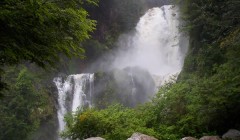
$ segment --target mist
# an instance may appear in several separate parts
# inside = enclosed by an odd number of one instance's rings
[[[188,37],[183,35],[179,30],[179,12],[177,7],[172,5],[165,5],[160,8],[156,7],[148,10],[145,15],[141,17],[134,31],[127,34],[122,34],[116,43],[118,49],[116,49],[97,61],[92,65],[91,69],[102,71],[111,71],[115,69],[119,69],[122,70],[126,68],[133,67],[138,67],[145,70],[149,72],[155,82],[156,86],[160,86],[170,79],[174,75],[178,75],[182,68],[185,56],[187,51],[188,45]],[[149,81],[142,81],[147,83]]]

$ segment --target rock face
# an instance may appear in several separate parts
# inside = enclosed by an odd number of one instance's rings
[[[143,103],[149,101],[151,97],[153,97],[155,93],[156,88],[155,83],[150,73],[147,71],[141,68],[137,67],[126,67],[128,68],[120,69],[116,69],[106,72],[100,72],[95,74],[94,87],[94,94],[93,98],[94,106],[98,108],[105,108],[109,105],[113,103],[115,104],[116,102],[125,105],[123,106],[133,107],[141,103]]]
[[[222,137],[224,139],[236,140],[240,140],[240,131],[234,129],[230,129],[229,131],[225,133]]]
[[[106,140],[100,137],[92,137],[90,138],[84,139],[87,140]]]
[[[203,136],[203,137],[198,140],[220,140],[222,139],[218,136]]]
[[[193,137],[185,137],[180,140],[199,140]]]
[[[126,140],[158,140],[156,138],[143,134],[139,133],[134,133],[131,137]]]

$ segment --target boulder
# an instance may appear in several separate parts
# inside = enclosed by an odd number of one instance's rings
[[[92,138],[83,139],[86,140],[106,140],[104,138],[98,137],[90,137]]]
[[[199,140],[193,137],[185,137],[180,140]]]
[[[225,133],[222,137],[223,139],[232,140],[240,140],[240,131],[239,131],[235,129],[229,129],[231,130],[227,130],[229,131]]]
[[[131,137],[126,140],[158,140],[156,138],[143,134],[139,133],[134,133]]]
[[[222,139],[218,136],[203,136],[203,137],[198,140],[220,140]]]

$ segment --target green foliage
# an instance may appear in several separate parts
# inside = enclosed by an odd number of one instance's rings
[[[9,90],[5,90],[3,93],[5,99],[0,101],[0,111],[1,109],[0,116],[1,114],[0,121],[0,139],[3,140],[28,139],[26,138],[39,127],[40,122],[44,120],[48,117],[53,114],[53,105],[47,92],[45,88],[42,87],[40,83],[41,83],[40,79],[26,68],[25,67],[21,68],[10,68],[10,66],[3,77],[9,86]]]
[[[161,136],[166,136],[164,140],[174,134],[178,138],[189,135],[199,137],[205,134],[222,134],[231,128],[240,128],[239,111],[240,88],[239,86],[240,82],[239,75],[240,46],[239,39],[240,35],[239,28],[239,18],[235,15],[239,13],[236,8],[240,6],[240,3],[235,1],[198,1],[190,0],[188,1],[184,1],[187,7],[184,15],[188,22],[187,27],[191,27],[189,31],[191,36],[190,43],[190,47],[183,70],[178,79],[177,83],[164,86],[159,92],[156,98],[154,99],[156,112],[154,113],[159,116],[156,120],[155,124],[160,123],[159,131]],[[223,16],[231,11],[232,15],[228,17]],[[227,7],[231,9],[226,9]]]
[[[96,21],[90,19],[87,11],[83,7],[84,5],[89,4],[97,5],[98,0],[70,0],[72,1],[62,0],[55,1],[49,0],[2,0],[0,3],[0,52],[0,93],[6,85],[1,77],[3,75],[2,71],[4,66],[19,64],[27,61],[38,65],[45,68],[50,65],[52,66],[57,61],[59,61],[60,55],[61,53],[68,57],[76,56],[84,59],[84,53],[85,51],[81,45],[82,42],[90,38],[90,34],[95,29]]]
[[[81,112],[79,114],[69,117],[67,117],[67,126],[68,126],[66,130],[63,134],[64,137],[68,137],[74,139],[82,139],[95,136],[100,136],[110,140],[114,140],[118,139],[120,140],[124,140],[131,136],[134,132],[139,132],[155,136],[157,136],[153,129],[144,127],[146,126],[146,122],[144,119],[143,113],[141,111],[137,111],[132,109],[125,108],[122,106],[118,105],[114,105],[102,110],[98,110],[92,109]]]
[[[103,44],[96,40],[89,40],[84,43],[84,47],[86,51],[85,53],[88,60],[95,60],[100,56],[101,56],[105,53],[106,53],[108,49],[107,45]]]
[[[226,60],[224,56],[226,51],[226,47],[222,47],[228,44],[233,43],[236,38],[235,38],[239,33],[239,26],[240,20],[239,16],[239,11],[237,10],[240,6],[239,2],[235,1],[221,0],[223,1],[215,0],[206,1],[200,0],[185,0],[181,2],[181,7],[183,18],[185,22],[185,27],[191,36],[190,41],[190,46],[189,55],[185,62],[186,64],[184,70],[187,73],[197,73],[198,76],[210,76],[216,72],[214,68],[226,62]]]
[[[88,19],[88,15],[87,11],[82,8],[83,1],[68,1],[30,0],[21,1],[17,0],[12,1],[8,0],[3,0],[5,1],[1,1],[0,20],[1,28],[1,33],[0,37],[1,43],[1,50],[0,55],[1,61],[1,65],[12,64],[16,64],[24,60],[37,63],[38,65],[43,66],[47,64],[53,64],[58,57],[59,53],[63,53],[69,57],[73,55],[82,56],[84,51],[79,45],[85,39],[89,38],[89,33],[92,32],[95,26],[95,21]],[[88,2],[94,2],[92,1],[88,0]]]
[[[159,122],[168,127],[173,126],[173,130],[171,134],[177,131],[180,136],[185,136],[190,135],[195,136],[199,136],[204,133],[207,133],[216,131],[221,134],[230,128],[239,128],[239,108],[238,108],[240,96],[239,95],[239,85],[240,81],[238,76],[240,71],[236,70],[234,71],[229,63],[217,67],[217,74],[210,77],[192,77],[187,80],[182,81],[172,85],[172,87],[168,89],[168,87],[160,90],[158,96],[154,101],[156,105],[156,114],[159,114],[157,122]]]

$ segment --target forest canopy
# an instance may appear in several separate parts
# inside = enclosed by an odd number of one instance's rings
[[[4,72],[3,67],[18,64],[25,62],[35,63],[39,66],[44,68],[48,65],[53,65],[59,58],[60,54],[63,54],[69,57],[73,56],[84,57],[84,50],[80,43],[89,38],[90,38],[90,33],[94,31],[96,25],[96,21],[89,18],[88,13],[83,7],[83,5],[97,5],[97,0],[52,0],[2,0],[0,3],[0,70],[0,79]],[[0,81],[0,89],[6,87],[3,81]]]
[[[49,0],[4,0],[0,2],[0,49],[0,66],[17,64],[24,60],[27,61],[33,62],[42,67],[43,67],[47,64],[53,64],[57,60],[60,53],[70,56],[74,55],[83,56],[84,50],[79,46],[82,41],[90,37],[89,33],[93,31],[95,28],[96,21],[92,20],[88,18],[88,12],[82,8],[82,4],[97,4],[95,0],[70,0],[72,1],[64,0],[59,0],[55,1]]]

